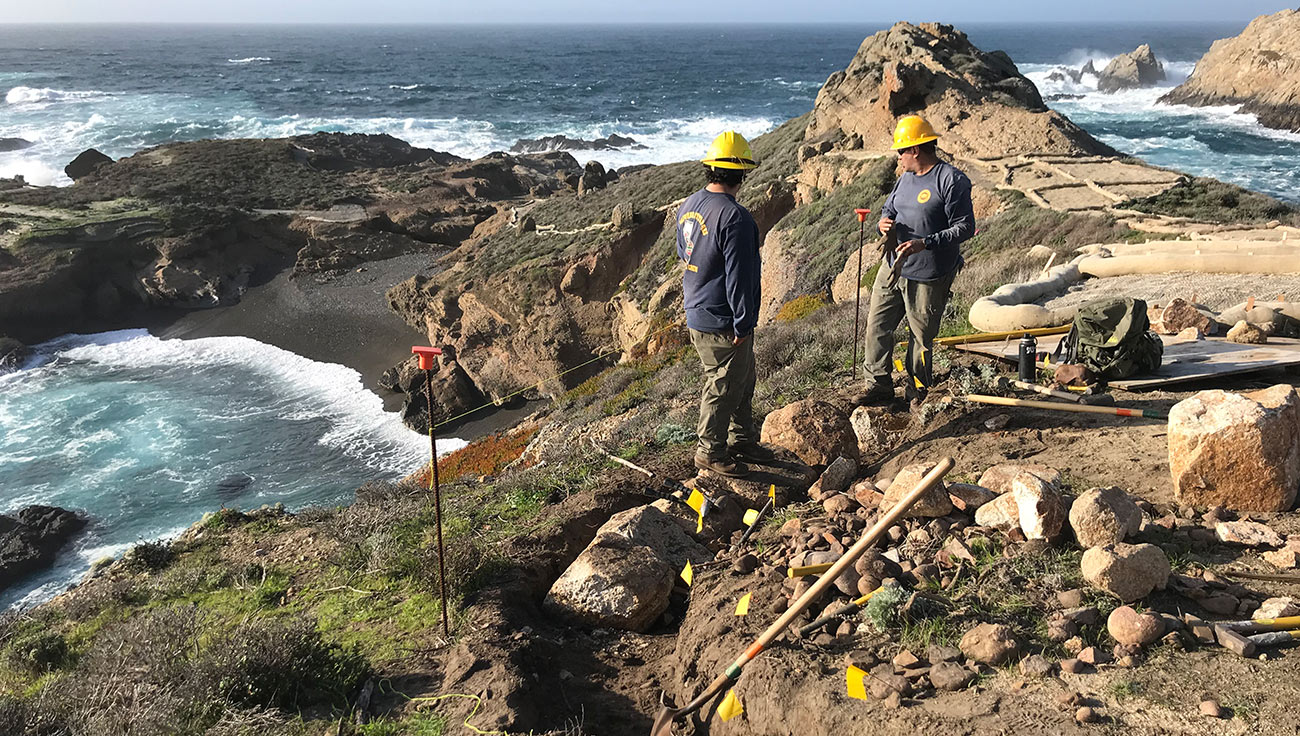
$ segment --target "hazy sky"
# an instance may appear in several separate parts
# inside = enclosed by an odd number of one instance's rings
[[[937,20],[956,23],[1022,21],[1242,21],[1291,6],[1287,3],[1250,0],[1095,0],[1059,4],[1046,0],[928,0],[915,10],[907,4],[837,0],[754,0],[728,3],[675,0],[636,3],[586,0],[49,0],[0,0],[0,20],[19,22],[385,22],[397,23],[536,22],[697,22],[710,25],[731,22],[846,22],[884,24],[899,20]]]

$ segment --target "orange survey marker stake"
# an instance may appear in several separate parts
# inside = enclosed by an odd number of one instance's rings
[[[855,301],[855,315],[853,339],[853,356],[851,368],[851,379],[855,381],[857,377],[858,355],[858,342],[861,299],[862,261],[862,255],[865,239],[865,220],[871,209],[858,208],[854,210],[859,223],[859,240],[857,266],[857,297]]]
[[[419,368],[425,372],[426,382],[427,414],[431,452],[429,489],[433,491],[435,506],[435,517],[437,529],[437,536],[441,609],[444,637],[449,637],[449,620],[447,608],[448,603],[445,564],[445,549],[443,535],[443,524],[441,516],[441,505],[432,399],[432,372],[435,366],[435,356],[442,355],[442,350],[436,347],[422,346],[412,346],[412,353],[418,356]]]

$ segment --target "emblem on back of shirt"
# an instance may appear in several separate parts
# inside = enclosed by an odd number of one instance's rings
[[[922,204],[926,203],[930,200],[932,195],[931,191],[927,188],[920,191],[917,196],[917,202]]]
[[[686,246],[684,250],[684,259],[691,271],[698,270],[689,266],[696,243],[695,238],[697,226],[702,235],[708,236],[708,230],[701,214],[693,211],[683,214],[679,219],[679,223]]]

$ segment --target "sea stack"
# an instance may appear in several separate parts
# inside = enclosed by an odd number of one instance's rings
[[[1262,125],[1283,130],[1300,131],[1300,11],[1288,9],[1271,15],[1257,17],[1236,37],[1216,41],[1198,63],[1191,77],[1159,100],[1164,103],[1204,106],[1238,104],[1241,112],[1255,114]]]

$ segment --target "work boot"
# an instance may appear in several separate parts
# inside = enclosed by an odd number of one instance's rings
[[[727,458],[715,459],[702,452],[697,452],[694,458],[695,466],[700,469],[714,472],[727,477],[742,478],[748,475],[750,469],[742,462]]]
[[[757,442],[750,441],[733,445],[728,448],[731,456],[735,458],[757,464],[768,464],[777,460],[776,453],[771,449]]]
[[[886,405],[892,403],[896,397],[892,385],[884,383],[874,383],[863,392],[857,393],[850,398],[851,402],[858,406]]]

